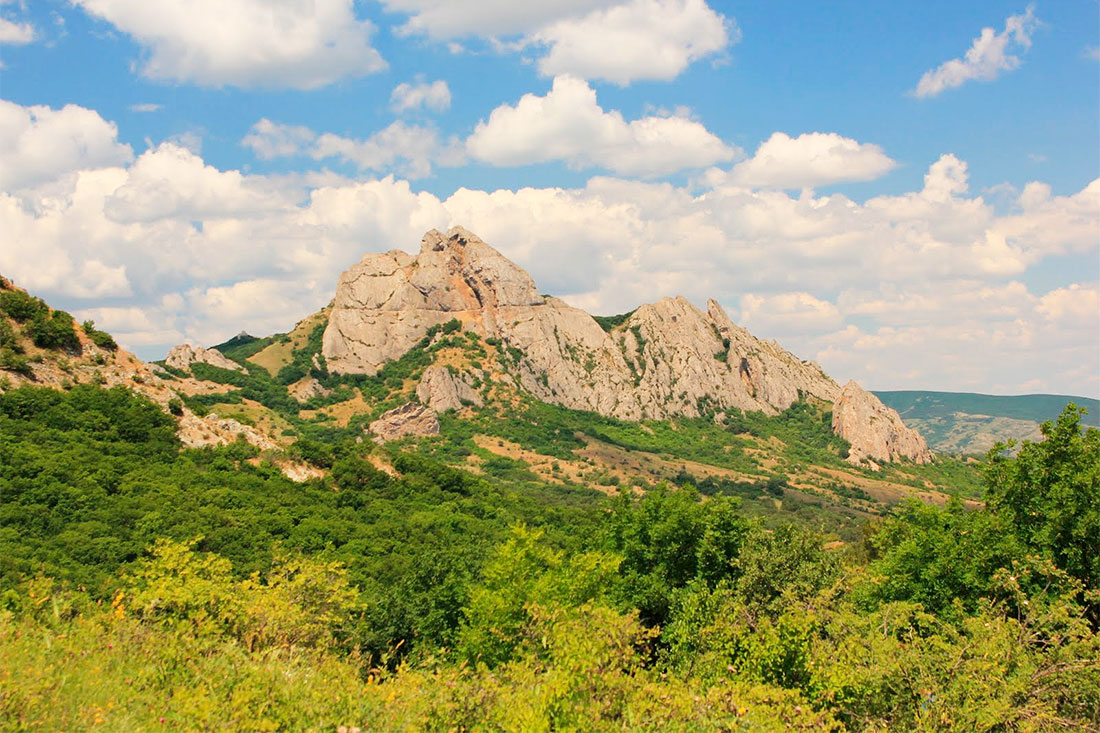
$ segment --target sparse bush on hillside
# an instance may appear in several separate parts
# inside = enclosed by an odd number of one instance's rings
[[[73,317],[64,311],[54,311],[48,315],[46,311],[40,311],[33,316],[27,328],[27,332],[36,346],[41,348],[74,350],[79,349],[80,345],[79,339],[75,331]]]
[[[626,313],[609,316],[593,316],[593,318],[601,327],[606,332],[610,332],[627,321],[634,313],[636,309]]]
[[[111,334],[97,329],[95,327],[94,321],[90,320],[85,320],[82,325],[84,332],[97,347],[112,351],[117,350],[118,346]]]
[[[43,301],[19,290],[6,290],[0,294],[0,311],[18,322],[27,322],[40,313],[48,311],[47,307]]]
[[[21,355],[12,347],[8,345],[4,345],[0,350],[0,369],[9,371],[29,376],[33,373],[31,367],[30,360],[26,357]]]
[[[7,319],[0,317],[0,348],[8,348],[19,353],[22,350],[15,330]]]

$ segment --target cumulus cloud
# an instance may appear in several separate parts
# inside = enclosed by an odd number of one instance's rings
[[[50,180],[68,171],[119,164],[131,160],[133,155],[130,146],[118,142],[116,124],[106,121],[95,111],[71,104],[60,109],[38,106],[26,107],[0,99],[0,190],[12,190]]]
[[[196,154],[184,147],[171,143],[165,143],[142,154],[129,169],[126,182],[109,195],[104,202],[104,212],[109,219],[122,223],[147,222],[168,219],[208,220],[229,217],[237,218],[259,216],[288,205],[278,188],[259,176],[246,177],[237,171],[222,172],[207,164]]]
[[[0,18],[0,43],[11,45],[24,45],[32,42],[36,36],[34,28],[30,23],[21,23],[2,18]]]
[[[497,51],[536,50],[541,54],[536,66],[543,76],[567,74],[586,79],[602,79],[624,86],[636,80],[672,80],[695,60],[720,53],[741,38],[735,21],[716,12],[703,0],[567,0],[559,2],[534,1],[521,3],[496,1],[474,2],[463,0],[382,0],[388,10],[412,14],[401,30],[405,33],[423,33],[436,40],[473,36],[488,39]]]
[[[264,118],[256,123],[241,143],[264,159],[306,154],[316,160],[335,158],[356,165],[360,170],[393,171],[409,178],[421,178],[431,174],[433,165],[456,166],[463,164],[466,158],[461,145],[456,136],[444,141],[434,128],[397,121],[365,139],[348,138],[331,133],[317,134],[308,127],[283,125]]]
[[[1074,283],[1067,287],[1053,290],[1044,295],[1038,302],[1037,308],[1049,321],[1072,324],[1086,328],[1095,326],[1100,309],[1100,291],[1095,284],[1085,285]]]
[[[709,165],[735,157],[738,151],[724,143],[699,123],[684,117],[645,117],[627,123],[618,111],[605,111],[598,105],[595,91],[585,81],[569,76],[555,77],[552,89],[544,96],[525,94],[515,106],[504,104],[492,111],[488,120],[480,122],[465,143],[470,157],[498,166],[515,166],[560,160],[576,170],[597,166],[622,174],[652,177]]]
[[[403,33],[423,33],[436,40],[441,40],[466,36],[501,36],[531,33],[558,20],[584,14],[595,9],[614,6],[622,0],[528,0],[522,3],[511,0],[381,0],[384,7],[391,12],[405,13],[411,16],[402,27]]]
[[[842,326],[843,318],[835,304],[818,298],[807,292],[783,292],[769,295],[748,294],[741,297],[739,304],[739,320],[741,325],[756,333],[774,338],[795,335],[816,334],[833,330]]]
[[[672,80],[695,60],[721,51],[740,37],[736,25],[711,9],[703,0],[634,0],[625,4],[606,9],[595,10],[585,16],[560,20],[533,34],[530,41],[548,46],[548,53],[537,61],[538,71],[547,77],[567,74],[586,79],[603,79],[623,86],[640,79]]]
[[[391,94],[391,109],[398,113],[422,107],[438,111],[444,111],[450,107],[451,99],[450,90],[445,80],[438,80],[430,83],[420,82],[415,84],[405,83],[398,84]]]
[[[997,78],[1001,72],[1015,70],[1021,63],[1021,59],[1009,51],[1026,52],[1030,47],[1032,34],[1039,23],[1030,4],[1024,13],[1010,16],[1006,21],[1004,30],[999,33],[988,27],[982,29],[979,37],[975,39],[963,58],[952,59],[925,73],[919,81],[913,93],[917,97],[935,96],[948,89],[955,88],[970,80],[991,81]]]
[[[384,59],[368,42],[375,27],[368,21],[355,18],[352,0],[154,0],[72,0],[90,14],[101,19],[133,37],[147,52],[141,71],[148,79],[194,83],[214,87],[222,86],[311,89],[331,84],[339,79],[367,75],[387,67]]]
[[[782,188],[787,189],[819,186],[842,182],[875,180],[897,166],[876,144],[864,143],[832,133],[806,133],[793,138],[781,132],[776,132],[759,146],[753,157],[738,164],[727,173],[717,170],[709,171],[707,178],[713,184],[723,183],[751,187]]]
[[[257,157],[266,160],[282,157],[288,157],[305,154],[316,138],[316,133],[308,127],[276,123],[266,118],[263,118],[252,126],[249,132],[241,141],[244,146],[250,148]]]

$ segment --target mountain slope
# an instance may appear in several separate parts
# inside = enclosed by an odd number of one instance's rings
[[[907,423],[923,435],[934,450],[953,453],[984,453],[997,442],[1011,440],[1039,440],[1043,437],[1038,428],[1042,422],[1056,418],[1069,402],[1089,410],[1082,420],[1083,425],[1100,426],[1100,400],[1083,397],[1043,394],[1008,396],[930,391],[877,391],[876,395],[888,406],[898,411]]]

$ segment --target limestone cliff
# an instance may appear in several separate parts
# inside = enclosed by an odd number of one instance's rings
[[[165,359],[165,365],[184,371],[190,371],[191,365],[195,363],[202,363],[221,368],[241,372],[247,374],[248,370],[239,364],[225,357],[221,352],[214,348],[206,348],[189,344],[181,344],[172,348],[168,353]]]
[[[923,437],[914,430],[907,428],[897,412],[883,404],[879,398],[863,389],[854,381],[848,381],[834,405],[832,424],[834,431],[851,444],[848,460],[856,464],[869,461],[886,462],[907,458],[919,463],[929,463],[933,456]]]
[[[530,275],[467,230],[457,226],[446,233],[427,232],[415,257],[399,250],[368,255],[341,276],[323,340],[323,354],[331,372],[373,374],[420,343],[432,327],[457,319],[463,327],[498,343],[513,361],[508,379],[539,400],[628,420],[699,416],[707,412],[737,409],[777,414],[804,395],[835,403],[841,396],[840,387],[813,362],[801,360],[772,341],[759,340],[733,322],[713,299],[704,313],[681,296],[640,306],[622,325],[607,333],[590,315],[556,298],[540,295]],[[421,401],[439,412],[480,400],[468,380],[430,369],[417,392]],[[874,439],[894,447],[890,457],[921,458],[915,436],[902,424],[876,419],[873,430],[895,431]],[[882,452],[861,449],[861,456],[877,456]]]

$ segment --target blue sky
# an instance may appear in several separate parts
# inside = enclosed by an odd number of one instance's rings
[[[740,3],[693,0],[563,0],[559,2],[160,0],[7,1],[0,4],[0,271],[64,308],[95,319],[143,357],[156,358],[177,341],[215,342],[236,332],[284,330],[330,298],[337,275],[364,252],[416,247],[425,228],[464,224],[531,271],[541,287],[595,313],[619,312],[660,296],[716,297],[746,327],[873,389],[952,389],[1006,393],[1048,391],[1100,395],[1100,7],[1096,1],[945,3]]]

